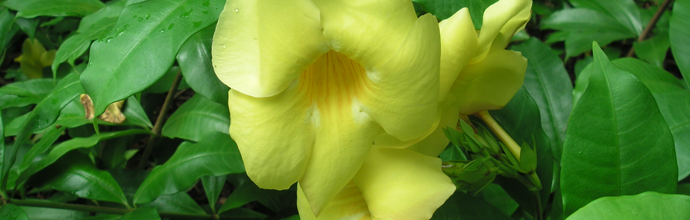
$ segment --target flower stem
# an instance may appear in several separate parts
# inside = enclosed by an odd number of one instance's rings
[[[172,103],[173,97],[182,79],[181,70],[178,70],[177,74],[170,88],[162,107],[157,119],[153,128],[153,133],[150,137],[148,141],[141,159],[138,165],[138,169],[143,169],[145,166],[151,153],[154,146],[160,136],[161,130],[165,121],[165,116],[169,107]]]
[[[520,160],[520,156],[521,148],[501,127],[493,118],[488,111],[482,111],[474,114],[484,121],[487,125],[498,137],[506,146],[518,161]]]

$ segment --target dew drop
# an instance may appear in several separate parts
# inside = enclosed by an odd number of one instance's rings
[[[166,31],[162,29],[158,32],[163,33]]]
[[[89,62],[88,65],[89,66],[93,65],[93,62]]]
[[[148,15],[145,15],[145,19],[148,20],[150,18],[150,14],[146,14]]]
[[[208,11],[202,11],[203,14],[208,14]]]
[[[112,42],[112,38],[107,38],[106,41],[106,43],[108,43]]]
[[[193,22],[193,27],[196,28],[201,26],[202,22],[200,21],[198,22]]]
[[[234,9],[235,13],[238,13],[239,11],[240,10],[236,8]]]
[[[225,50],[226,46],[225,45],[222,46]]]
[[[168,27],[167,29],[169,30],[173,28],[174,27],[174,23],[171,23]]]
[[[118,33],[117,36],[122,36],[124,33],[124,31],[122,31]]]

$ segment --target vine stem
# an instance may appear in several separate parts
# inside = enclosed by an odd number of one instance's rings
[[[136,209],[128,209],[105,207],[85,205],[52,202],[40,200],[26,200],[12,199],[7,202],[17,205],[23,206],[64,209],[82,211],[91,212],[95,212],[109,214],[116,214],[123,215]],[[224,219],[217,216],[218,215],[200,214],[172,213],[170,212],[158,212],[159,216],[164,218],[187,219]]]
[[[663,13],[673,0],[664,0],[657,11],[655,13],[640,36],[638,37],[637,42],[641,42],[646,39],[653,29]],[[634,47],[632,47],[629,51],[627,55],[627,57],[632,57],[634,54]]]
[[[536,220],[543,220],[542,209],[541,205],[541,201],[539,193],[539,191],[532,191],[532,193],[535,202]]]
[[[482,111],[474,114],[484,121],[487,125],[498,137],[502,141],[515,157],[519,162],[520,158],[521,147],[502,129],[502,128],[493,118],[488,111]]]
[[[138,165],[138,169],[143,169],[146,164],[154,146],[160,136],[160,133],[165,120],[165,117],[168,109],[172,103],[173,98],[176,91],[182,79],[181,70],[178,70],[177,74],[168,92],[160,112],[156,121],[153,128],[153,133],[150,137],[148,141],[141,159]]]

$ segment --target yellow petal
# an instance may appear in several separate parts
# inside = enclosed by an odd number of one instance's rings
[[[312,155],[305,173],[299,182],[314,212],[318,216],[336,195],[353,177],[362,164],[373,142],[375,136],[381,132],[381,128],[355,104],[350,108],[328,108],[329,111],[319,111],[319,123],[316,134]],[[326,109],[319,106],[319,110]]]
[[[514,34],[523,29],[531,15],[531,11],[532,0],[499,0],[499,1],[488,7],[484,13],[483,19],[483,23],[479,37],[478,46],[475,56],[470,63],[474,63],[484,59],[492,48],[505,48],[510,41]]]
[[[481,111],[499,109],[506,105],[523,84],[527,64],[527,60],[518,52],[505,50],[499,50],[488,54],[488,56],[480,62],[466,66],[458,78],[451,91],[457,95],[457,99],[460,104],[460,114],[469,115]]]
[[[444,128],[456,128],[459,116],[459,104],[455,101],[456,97],[452,96],[449,99],[440,104],[439,108],[443,110],[441,115],[439,124],[435,128],[433,132],[420,141],[406,149],[417,152],[430,156],[435,157],[441,154],[448,144],[449,140],[445,135]]]
[[[361,193],[357,187],[353,182],[349,182],[333,199],[333,201],[328,205],[324,209],[318,217],[315,216],[313,211],[312,211],[301,187],[298,184],[297,201],[297,207],[302,220],[367,220],[371,219],[367,206]]]
[[[435,16],[429,15],[424,15],[417,20],[404,42],[387,62],[368,71],[367,75],[371,82],[366,94],[361,100],[364,107],[364,111],[380,124],[387,133],[403,141],[414,139],[426,133],[436,120],[436,112],[438,101],[439,82],[440,40],[438,26]],[[380,37],[386,39],[386,35]]]
[[[302,96],[297,88],[291,88],[278,95],[267,98],[255,98],[241,93],[235,90],[229,91],[229,106],[231,118],[230,134],[237,143],[244,163],[247,174],[259,187],[269,189],[287,189],[301,177],[305,170],[311,153],[315,132],[312,120],[312,107],[301,99]]]
[[[468,9],[463,8],[447,19],[440,22],[441,52],[440,79],[440,92],[439,101],[444,101],[453,83],[456,79],[458,75],[476,51],[478,39]]]
[[[212,52],[214,69],[219,79],[233,89],[253,97],[266,97],[274,95],[286,89],[302,72],[308,65],[312,63],[322,54],[329,50],[323,38],[318,9],[310,1],[302,0],[263,0],[261,1],[228,1],[219,19],[213,41]]]
[[[441,159],[402,149],[380,148],[372,148],[371,152],[367,157],[366,161],[354,179],[355,184],[359,187],[373,217],[383,219],[430,219],[437,208],[441,206],[452,194],[455,190],[455,186],[448,177],[441,170]]]
[[[371,1],[367,0],[315,0],[314,2],[321,11],[321,20],[323,28],[323,33],[333,50],[344,54],[361,64],[368,69],[386,62],[398,49],[405,39],[408,33],[412,28],[417,18],[412,4],[406,0]]]

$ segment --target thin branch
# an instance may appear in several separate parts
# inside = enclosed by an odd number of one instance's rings
[[[648,36],[652,31],[658,21],[672,1],[673,0],[665,0],[660,6],[651,19],[642,33],[638,38],[637,42],[641,42],[647,38]],[[633,48],[632,46],[627,55],[627,57],[632,57],[634,54],[634,46]]]
[[[486,124],[506,146],[517,160],[520,161],[520,157],[521,147],[507,134],[493,118],[488,111],[482,111],[475,114],[477,116],[485,122]]]
[[[178,71],[176,76],[170,88],[162,107],[157,119],[153,128],[153,133],[150,137],[148,141],[141,159],[138,165],[138,169],[143,169],[145,166],[151,153],[154,146],[160,136],[161,129],[165,121],[165,116],[169,107],[172,103],[173,98],[182,78],[181,71]]]

